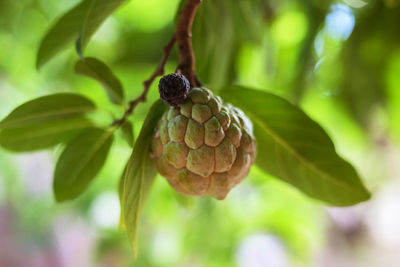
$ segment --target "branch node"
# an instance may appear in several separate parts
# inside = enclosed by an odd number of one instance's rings
[[[201,83],[195,73],[195,59],[193,51],[191,38],[192,38],[191,30],[196,12],[198,7],[202,2],[202,0],[187,0],[185,7],[179,15],[179,19],[176,31],[171,39],[163,49],[163,55],[161,61],[158,66],[149,78],[142,83],[144,88],[142,94],[135,99],[129,102],[129,105],[121,119],[114,120],[111,126],[120,126],[125,121],[128,116],[132,114],[135,108],[140,102],[146,102],[146,97],[151,85],[158,76],[162,76],[164,74],[165,66],[171,53],[173,46],[176,42],[178,47],[179,63],[176,72],[185,76],[190,84],[191,88],[201,86]]]
[[[142,94],[135,99],[129,102],[129,106],[126,110],[122,118],[117,120],[114,120],[111,126],[118,126],[122,124],[126,119],[128,116],[132,114],[136,105],[140,103],[140,102],[144,102],[146,101],[146,97],[151,85],[157,77],[163,75],[164,73],[164,69],[165,65],[167,62],[174,44],[175,44],[176,40],[176,39],[174,34],[171,39],[163,49],[163,55],[161,61],[156,69],[148,79],[143,82],[143,86],[144,88]]]

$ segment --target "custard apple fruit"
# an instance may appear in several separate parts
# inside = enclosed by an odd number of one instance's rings
[[[175,190],[185,195],[198,196],[208,195],[220,199],[224,199],[230,190],[247,176],[250,168],[254,161],[256,153],[256,143],[253,133],[252,124],[241,110],[229,104],[223,103],[221,99],[206,88],[192,88],[189,93],[184,103],[176,107],[171,107],[164,114],[157,125],[152,144],[152,157],[157,169]]]

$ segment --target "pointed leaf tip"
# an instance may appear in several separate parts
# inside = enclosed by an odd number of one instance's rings
[[[105,89],[108,96],[111,102],[115,104],[121,105],[123,104],[124,96],[123,87],[121,82],[107,65],[99,60],[95,58],[88,57],[80,60],[75,64],[75,71],[76,73],[90,77],[96,80],[101,84],[102,84]]]
[[[227,101],[241,108],[253,122],[258,145],[258,153],[256,162],[263,170],[296,187],[311,197],[319,199],[331,205],[340,206],[353,205],[369,199],[371,195],[362,183],[360,178],[353,166],[339,156],[336,152],[332,141],[323,129],[300,109],[282,98],[267,92],[239,86],[232,86],[220,91],[221,96]]]
[[[36,66],[37,70],[39,70],[50,60],[74,41],[78,52],[83,58],[85,48],[93,35],[104,21],[123,3],[127,0],[84,0],[82,1],[59,18],[48,31],[42,39],[37,53]]]
[[[155,127],[166,108],[166,105],[161,100],[157,100],[151,108],[147,116],[135,145],[127,166],[124,179],[123,194],[123,215],[128,236],[130,240],[135,257],[137,254],[137,235],[139,220],[144,201],[148,193],[156,175],[156,172],[150,157],[150,150],[152,138],[154,134]]]

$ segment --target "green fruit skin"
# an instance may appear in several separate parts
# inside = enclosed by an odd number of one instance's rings
[[[188,97],[184,103],[178,107],[172,107],[164,113],[156,128],[152,144],[152,158],[159,173],[166,178],[169,184],[179,193],[191,196],[211,196],[217,199],[224,199],[231,189],[246,177],[256,156],[256,141],[253,135],[252,123],[241,110],[223,102],[218,96],[214,96],[210,90],[203,88],[193,88],[189,93]]]

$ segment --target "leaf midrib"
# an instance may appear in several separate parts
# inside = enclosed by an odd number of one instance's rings
[[[33,114],[29,116],[26,116],[21,118],[11,119],[11,117],[9,123],[7,120],[2,123],[0,123],[0,129],[2,129],[10,127],[18,127],[18,123],[25,122],[31,120],[35,121],[40,120],[46,118],[50,118],[53,116],[57,116],[70,114],[83,113],[89,111],[93,109],[93,107],[89,106],[84,107],[72,108],[67,109],[63,109],[55,111],[51,111]]]
[[[78,123],[70,125],[66,123],[67,127],[63,127],[59,125],[52,127],[42,129],[40,129],[44,131],[32,131],[28,134],[21,135],[20,138],[15,138],[15,136],[20,136],[18,135],[12,135],[14,136],[13,141],[28,139],[26,137],[30,138],[29,139],[33,138],[42,137],[55,134],[60,132],[72,130],[79,128],[83,126],[89,126],[89,125],[88,121],[83,121]],[[32,132],[36,134],[31,135]],[[9,130],[15,130],[13,129],[6,129]]]
[[[87,23],[88,18],[93,9],[94,3],[97,0],[92,0],[89,8],[87,12],[86,13],[82,26],[81,30],[80,47],[82,51],[81,50],[82,54],[84,49],[83,44],[84,44],[83,41],[85,37],[85,31]]]
[[[128,206],[128,209],[125,209],[125,224],[128,225],[130,224],[129,219],[131,218],[134,220],[133,231],[131,231],[133,239],[131,242],[135,256],[136,258],[137,254],[137,247],[136,243],[138,224],[138,216],[141,211],[142,199],[144,184],[145,168],[146,162],[146,158],[142,160],[140,166],[140,171],[137,173],[140,175],[139,180],[139,186],[138,194],[134,194],[136,195],[133,197],[138,199],[135,201],[131,201],[132,204]],[[132,210],[132,206],[134,206],[134,203],[137,203],[136,208],[134,213],[129,212]],[[124,186],[124,202],[129,199],[125,199],[126,192],[125,190],[126,186]],[[127,182],[129,180],[125,178],[125,185]],[[126,208],[126,206],[124,203],[124,207]],[[129,173],[127,170],[127,174]],[[148,145],[147,148],[149,148]]]

